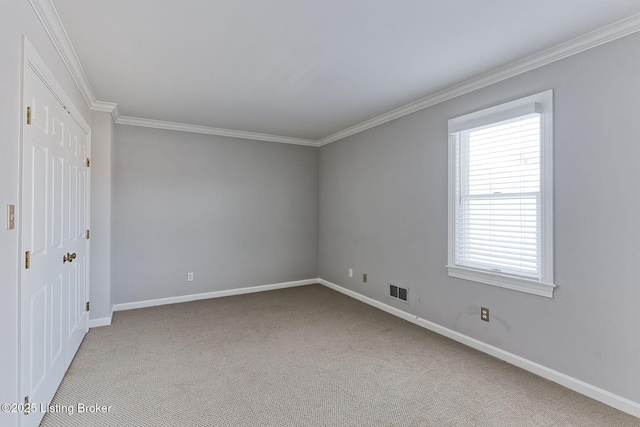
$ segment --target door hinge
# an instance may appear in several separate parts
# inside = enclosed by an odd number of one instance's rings
[[[86,166],[89,167],[90,167],[91,162],[90,159],[90,158],[86,158]]]
[[[24,401],[24,414],[27,415],[29,414],[30,410],[29,400],[29,396],[25,396]]]
[[[30,251],[26,251],[25,258],[25,267],[26,269],[30,269]]]
[[[29,105],[27,108],[27,125],[31,125],[32,121],[32,109]]]
[[[87,240],[90,239],[90,230],[86,230],[86,238]]]
[[[86,302],[86,311],[90,311],[90,302]]]

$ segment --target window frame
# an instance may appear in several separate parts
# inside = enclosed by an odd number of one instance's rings
[[[448,261],[446,267],[450,277],[464,279],[541,296],[552,298],[555,287],[553,262],[554,258],[553,247],[553,89],[535,94],[448,120]],[[538,213],[540,230],[539,235],[540,255],[540,279],[536,280],[467,267],[455,264],[455,251],[456,189],[458,184],[456,171],[457,149],[457,136],[459,132],[525,115],[533,107],[540,115],[540,204]]]

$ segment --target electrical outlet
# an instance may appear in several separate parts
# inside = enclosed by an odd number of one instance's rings
[[[485,307],[481,307],[481,320],[488,322],[490,321],[489,314],[489,309]]]
[[[194,279],[193,272],[188,272],[188,276],[187,280],[189,281],[193,281]]]
[[[365,273],[363,273],[363,282],[366,283],[367,283],[367,274]]]
[[[349,273],[349,277],[352,278],[353,276],[353,269],[350,268],[348,271]]]

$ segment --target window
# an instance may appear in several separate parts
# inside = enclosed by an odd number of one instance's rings
[[[448,271],[450,276],[549,297],[553,297],[553,285],[552,144],[552,90],[449,120],[449,238]]]

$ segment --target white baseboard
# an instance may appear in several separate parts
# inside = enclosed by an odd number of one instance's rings
[[[294,287],[319,283],[317,278],[304,280],[296,281],[265,285],[226,290],[172,297],[149,300],[134,302],[117,304],[113,306],[113,311],[120,311],[171,304],[207,299],[238,295]]]
[[[92,319],[89,320],[89,328],[93,328],[111,325],[113,316],[113,306],[112,308],[109,316],[107,317]]]
[[[332,289],[403,319],[434,332],[447,337],[535,374],[549,380],[636,417],[640,417],[640,403],[629,400],[544,366],[457,332],[373,299],[320,278],[316,282]]]

